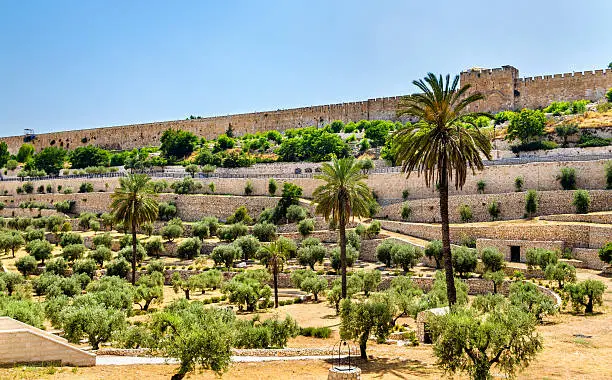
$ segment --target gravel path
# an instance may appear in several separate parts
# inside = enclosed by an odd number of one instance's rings
[[[178,360],[173,358],[151,357],[119,356],[105,355],[96,357],[96,365],[144,365],[149,364],[153,365],[158,364],[177,364]],[[240,363],[265,362],[272,361],[289,361],[312,360],[326,360],[337,359],[337,356],[325,355],[327,356],[300,356],[278,357],[248,356],[232,356],[231,359],[233,362]]]

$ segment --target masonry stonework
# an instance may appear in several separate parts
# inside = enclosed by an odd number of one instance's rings
[[[91,144],[105,148],[123,150],[146,146],[159,145],[162,132],[170,128],[186,130],[207,139],[216,138],[230,127],[239,135],[271,130],[283,131],[290,128],[313,126],[321,126],[334,120],[351,121],[383,119],[397,121],[396,110],[400,95],[361,101],[299,108],[209,117],[200,119],[167,121],[132,125],[38,134],[32,142],[37,151],[49,146],[55,146],[70,149]],[[520,78],[518,69],[507,65],[493,69],[473,69],[461,72],[460,77],[461,85],[468,84],[472,85],[472,91],[481,91],[487,97],[473,106],[471,110],[494,112],[511,109],[544,107],[553,101],[566,101],[582,99],[596,100],[604,95],[607,89],[612,87],[612,69],[549,75],[526,78]],[[23,142],[23,136],[13,136],[1,138],[8,144],[10,153],[15,154]]]

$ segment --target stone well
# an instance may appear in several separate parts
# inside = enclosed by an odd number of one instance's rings
[[[351,366],[350,368],[347,366],[334,366],[329,369],[328,376],[328,380],[342,380],[357,379],[361,379],[361,369],[357,367]]]

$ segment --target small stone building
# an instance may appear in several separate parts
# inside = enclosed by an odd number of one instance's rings
[[[436,308],[423,311],[417,314],[416,322],[417,326],[417,331],[416,333],[420,343],[431,344],[432,342],[431,334],[430,333],[427,322],[431,316],[438,316],[447,314],[450,310],[448,306],[444,307]]]

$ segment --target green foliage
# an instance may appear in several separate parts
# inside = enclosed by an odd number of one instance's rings
[[[488,212],[492,219],[494,221],[498,219],[500,214],[501,214],[501,211],[499,207],[499,202],[495,200],[488,205]]]
[[[8,297],[0,294],[0,316],[6,316],[38,328],[43,328],[44,318],[44,312],[41,303],[26,299],[22,299],[18,297]]]
[[[270,178],[268,185],[268,192],[271,196],[275,195],[275,194],[277,190],[277,185],[276,181],[272,178]]]
[[[46,240],[41,240],[37,239],[35,240],[31,240],[28,244],[26,249],[35,259],[40,261],[43,265],[45,260],[51,258],[53,249],[53,245]]]
[[[61,324],[67,340],[72,343],[78,343],[84,337],[86,337],[94,350],[99,349],[100,343],[108,341],[112,338],[113,333],[123,329],[126,325],[125,316],[123,312],[106,306],[89,299],[81,304],[78,304],[75,300],[75,305],[69,306],[65,308],[61,311]]]
[[[173,241],[173,240],[182,236],[184,231],[182,227],[182,226],[175,224],[168,224],[162,228],[160,232],[163,238],[169,241]]]
[[[237,334],[235,343],[237,348],[284,348],[287,344],[288,339],[296,336],[300,333],[300,329],[296,321],[288,314],[284,320],[280,320],[275,316],[260,323],[258,318],[248,321],[237,321]]]
[[[533,315],[539,322],[546,316],[555,314],[557,311],[555,303],[548,297],[538,290],[537,286],[530,282],[520,281],[518,282],[514,282],[510,287],[508,298],[509,298],[511,304],[520,308],[525,312]]]
[[[199,182],[195,182],[192,177],[186,177],[181,180],[174,182],[170,186],[176,194],[191,194],[196,192],[201,189],[202,189],[203,185]]]
[[[452,256],[452,261],[454,270],[462,277],[464,278],[468,277],[470,272],[474,272],[476,268],[478,261],[478,257],[476,252],[472,249],[463,246],[453,249]]]
[[[388,267],[391,267],[392,257],[391,253],[396,244],[393,240],[385,239],[376,247],[376,251],[377,259],[383,263]]]
[[[247,179],[244,190],[244,194],[248,196],[253,194],[254,190],[252,181],[248,180]]]
[[[318,338],[325,339],[329,338],[331,335],[332,330],[328,327],[304,327],[306,328],[301,328],[300,333],[301,336]]]
[[[402,206],[400,215],[402,220],[407,221],[409,220],[411,215],[412,215],[412,210],[409,204],[408,203],[404,203]]]
[[[420,306],[423,310],[441,307],[448,306],[449,302],[448,303],[447,285],[444,271],[436,271],[434,283],[430,291],[423,296],[421,301],[422,305]],[[457,296],[456,305],[466,305],[468,302],[468,287],[466,283],[457,278],[454,278],[454,284],[456,288]]]
[[[603,295],[607,286],[601,281],[590,279],[576,283],[572,283],[566,284],[564,288],[568,295],[574,309],[577,312],[584,308],[584,313],[593,313],[595,305],[603,305]]]
[[[576,268],[573,266],[565,262],[559,262],[555,264],[555,263],[547,265],[545,271],[545,278],[549,280],[553,280],[557,281],[560,289],[562,289],[565,283],[570,282],[576,282]]]
[[[297,252],[298,264],[308,266],[313,270],[316,263],[322,264],[324,259],[327,254],[327,249],[322,245],[319,244],[317,245],[302,246]]]
[[[17,168],[18,164],[18,162],[17,161],[13,159],[9,159],[6,163],[5,165],[6,169],[10,170],[14,170]]]
[[[303,128],[285,131],[287,137],[280,145],[276,152],[280,161],[290,162],[307,161],[318,162],[330,160],[332,156],[341,157],[347,157],[350,153],[350,148],[339,136],[324,129],[320,129],[316,127]]]
[[[263,297],[262,305],[267,305],[271,296],[271,289],[268,285],[264,285],[264,281],[268,280],[269,276],[266,272],[260,271],[246,271],[235,276],[228,282],[224,284],[222,291],[228,295],[229,302],[238,306],[239,310],[245,309],[250,312],[257,310],[258,306],[258,301]]]
[[[35,155],[33,161],[34,168],[40,170],[44,170],[47,174],[54,175],[58,175],[63,166],[66,154],[66,151],[63,149],[51,146],[53,147],[47,147]]]
[[[492,367],[497,372],[501,372],[508,377],[513,377],[517,371],[529,365],[543,346],[542,338],[536,333],[536,324],[534,318],[520,309],[505,302],[501,302],[487,312],[480,312],[473,308],[462,307],[451,310],[448,314],[431,318],[430,326],[434,343],[434,353],[437,358],[437,365],[448,374],[454,374],[458,372],[467,372],[471,379],[490,379]]]
[[[506,139],[510,141],[518,139],[523,143],[531,141],[538,137],[543,135],[546,122],[546,117],[542,111],[537,110],[523,109],[513,117],[510,120],[507,132]]]
[[[73,232],[70,232],[63,234],[60,240],[60,245],[61,247],[65,247],[69,245],[78,244],[83,244],[83,239],[79,233]]]
[[[157,346],[166,357],[178,358],[180,362],[179,375],[183,375],[194,370],[198,364],[205,369],[209,369],[221,374],[230,365],[231,347],[234,333],[233,324],[235,318],[232,312],[216,308],[209,308],[198,302],[188,303],[180,300],[173,303],[162,312],[154,315],[152,328],[159,339]]]
[[[190,174],[192,178],[194,178],[196,173],[200,172],[199,171],[199,167],[197,165],[193,164],[188,164],[190,165],[185,166],[185,171]]]
[[[388,121],[378,120],[374,120],[364,127],[364,131],[365,129],[364,137],[368,139],[373,147],[382,146],[385,142],[389,133],[393,129],[393,123]]]
[[[380,233],[381,229],[381,225],[379,221],[374,219],[366,229],[364,234],[367,239],[371,239],[375,237]]]
[[[504,256],[497,248],[491,247],[485,247],[481,252],[481,258],[484,268],[484,272],[496,272],[501,270],[505,267],[504,260]]]
[[[307,213],[305,209],[303,207],[294,204],[287,207],[286,213],[285,215],[287,219],[290,223],[298,222],[303,220],[307,217]]]
[[[188,238],[183,240],[179,245],[176,252],[178,256],[184,259],[191,259],[199,255],[202,248],[202,243],[200,239],[196,237]]]
[[[533,216],[537,211],[539,202],[539,198],[537,193],[536,190],[531,189],[527,191],[525,198],[525,210],[527,215],[529,216]]]
[[[21,163],[25,163],[29,161],[34,155],[35,151],[34,145],[27,143],[21,145],[16,156],[17,161]]]
[[[587,100],[576,100],[578,101],[570,102],[561,101],[559,102],[552,102],[550,105],[543,109],[543,112],[548,113],[552,113],[554,116],[574,114],[582,113],[586,112],[586,105],[590,102]]]
[[[127,261],[131,262],[133,257],[133,248],[131,245],[123,248],[117,253],[118,257],[122,257]],[[140,263],[141,262],[147,257],[145,248],[139,243],[138,243],[136,247],[136,253],[135,257],[136,263]]]
[[[229,216],[227,219],[227,223],[233,224],[234,223],[239,223],[241,222],[246,224],[250,224],[252,223],[252,219],[249,215],[247,207],[243,205],[238,207],[235,211],[233,215]]]
[[[247,235],[248,231],[248,227],[242,223],[234,223],[236,224],[226,225],[221,227],[218,232],[218,235],[221,240],[230,241],[235,241],[238,237],[242,236]],[[254,232],[255,237],[256,236]]]
[[[179,130],[168,129],[161,135],[161,145],[160,150],[164,156],[166,158],[170,161],[175,161],[189,156],[194,150],[198,140],[195,135],[189,132],[178,129]]]
[[[20,258],[15,262],[15,266],[20,273],[27,277],[27,276],[36,272],[37,266],[37,261],[32,255],[27,255]]]
[[[606,244],[599,249],[598,253],[599,259],[608,264],[612,264],[612,242],[607,242]]]
[[[8,145],[3,141],[1,142],[0,143],[0,168],[5,167],[7,164],[10,158],[10,154],[8,150]]]
[[[462,204],[459,208],[459,212],[461,220],[464,224],[469,222],[473,219],[473,215],[472,210],[470,206],[466,204]]]
[[[350,299],[345,299],[341,302],[340,311],[341,322],[340,329],[340,335],[342,339],[352,339],[359,342],[361,358],[367,361],[367,343],[371,333],[375,334],[379,343],[384,342],[389,335],[393,324],[393,317],[391,308],[389,304],[375,299],[369,299],[363,302],[354,302]]]
[[[247,236],[242,236],[236,239],[232,244],[240,248],[241,252],[242,259],[246,261],[251,258],[256,254],[260,247],[260,242],[255,236],[251,235],[245,235]]]
[[[176,205],[172,202],[168,203],[164,202],[160,202],[158,205],[158,215],[159,219],[163,221],[167,221],[172,219],[176,216],[178,211]]]
[[[99,234],[94,236],[93,239],[93,243],[96,248],[100,246],[104,246],[105,247],[110,248],[112,243],[112,237],[110,233],[102,233],[104,234]]]
[[[562,137],[563,141],[562,147],[567,147],[568,145],[568,137],[576,134],[580,131],[579,130],[576,124],[564,124],[555,127],[555,132],[557,136]]]
[[[539,140],[535,141],[524,142],[516,145],[511,145],[511,151],[516,154],[525,151],[548,150],[556,149],[558,146],[558,144],[552,141],[544,141]]]
[[[83,273],[87,275],[93,279],[96,268],[97,270],[97,265],[96,261],[92,258],[86,258],[84,259],[80,259],[75,261],[73,265],[73,273],[79,274]]]
[[[242,253],[240,247],[232,244],[227,245],[220,245],[215,247],[211,253],[211,257],[214,261],[216,265],[224,264],[227,269],[229,270],[235,260],[241,257]]]
[[[563,167],[561,170],[560,175],[557,176],[557,180],[559,181],[561,185],[564,190],[576,190],[576,177],[575,168]]]
[[[113,260],[109,262],[106,266],[106,276],[114,276],[122,278],[125,278],[128,274],[130,270],[130,265],[128,261],[122,257]]]
[[[606,189],[612,189],[612,162],[608,162],[605,166],[605,171],[606,185]]]
[[[45,267],[45,272],[55,274],[60,276],[64,276],[68,267],[68,266],[65,259],[61,257],[60,257],[48,261],[48,262]]]
[[[430,259],[434,259],[436,267],[436,269],[441,269],[443,261],[443,248],[441,240],[432,240],[425,248],[424,255]]]
[[[381,272],[375,269],[373,270],[361,270],[354,272],[352,276],[356,276],[360,279],[361,289],[366,297],[369,297],[371,293],[376,292],[381,282]]]
[[[163,300],[163,290],[164,278],[162,273],[158,271],[154,271],[153,273],[140,276],[136,283],[136,287],[134,293],[134,302],[140,306],[142,310],[147,311],[152,303],[158,302],[157,303],[161,304]]]
[[[532,268],[538,265],[543,272],[549,264],[556,264],[558,260],[558,252],[542,248],[533,248],[526,251],[526,261],[528,268]]]
[[[315,227],[315,220],[313,219],[302,219],[298,224],[297,229],[301,236],[305,237],[312,233],[314,231]]]
[[[302,195],[302,188],[294,184],[287,182],[283,183],[283,188],[281,198],[278,203],[274,210],[273,219],[274,222],[277,223],[286,217],[286,213],[288,208],[292,205],[296,205],[299,203],[299,199]]]
[[[589,212],[590,201],[590,197],[588,191],[584,190],[578,190],[574,192],[574,194],[572,203],[575,207],[576,213],[581,214],[585,214]]]
[[[276,237],[276,229],[277,231],[276,225],[269,223],[265,222],[263,223],[258,223],[253,226],[252,233],[259,241],[264,242],[268,242],[273,241]]]
[[[91,145],[83,147],[77,147],[68,154],[68,158],[71,163],[71,168],[76,169],[80,169],[90,167],[100,167],[98,166],[107,167],[110,163],[110,152],[104,149]]]
[[[347,267],[352,267],[359,256],[359,252],[353,247],[347,244],[346,251],[346,263]],[[340,247],[334,248],[331,252],[330,256],[330,260],[332,268],[337,272],[341,269],[340,266],[341,265],[340,258]]]
[[[98,245],[95,250],[89,252],[88,257],[94,260],[97,264],[101,266],[103,265],[105,261],[109,261],[112,257],[112,253],[111,249],[106,246],[102,245]]]
[[[391,258],[394,265],[402,268],[404,272],[408,272],[413,267],[417,264],[419,259],[423,256],[423,252],[421,250],[410,244],[397,244],[392,248],[391,253]]]
[[[66,260],[71,262],[81,258],[86,250],[86,247],[82,244],[71,244],[65,246],[62,251],[62,257]]]

